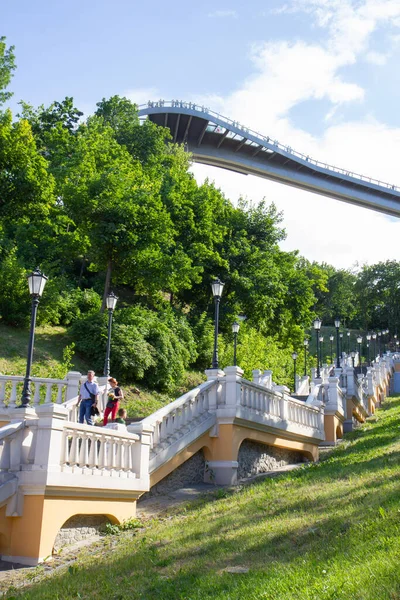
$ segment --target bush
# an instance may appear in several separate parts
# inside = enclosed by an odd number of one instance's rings
[[[94,290],[90,289],[82,290],[78,288],[74,288],[70,282],[64,277],[56,277],[50,279],[47,283],[38,314],[38,322],[42,324],[61,325],[69,325],[84,315],[93,313],[99,311],[101,306],[101,297]]]
[[[267,369],[273,371],[273,379],[277,384],[286,385],[291,389],[293,386],[293,360],[291,356],[292,351],[291,347],[283,347],[275,338],[266,336],[246,323],[241,322],[238,336],[237,353],[237,363],[244,371],[244,376],[248,379],[252,380],[252,370],[257,369],[263,370]],[[233,334],[219,337],[219,364],[222,369],[227,366],[233,365]]]
[[[114,314],[114,319],[111,346],[111,370],[117,377],[126,381],[142,380],[151,387],[167,390],[181,381],[187,367],[196,360],[197,356],[194,338],[186,318],[169,308],[157,313],[141,306],[135,306],[117,310]],[[99,314],[79,319],[71,327],[71,334],[76,343],[76,349],[83,354],[95,369],[101,370],[104,362],[107,339],[107,314]]]

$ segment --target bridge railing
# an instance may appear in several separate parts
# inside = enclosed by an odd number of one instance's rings
[[[264,135],[244,126],[237,121],[224,116],[214,111],[203,105],[179,100],[173,100],[167,101],[162,99],[157,101],[148,101],[147,103],[138,106],[139,110],[149,108],[161,108],[166,107],[187,109],[196,111],[204,117],[213,116],[226,125],[227,128],[233,128],[244,137],[248,136],[252,136],[256,142],[262,145],[267,144],[282,151],[287,155],[292,155],[306,162],[323,169],[365,182],[392,190],[396,191],[400,191],[398,186],[351,171],[331,165],[327,163],[313,159],[310,155],[299,152],[287,145],[282,144],[277,140]]]
[[[80,384],[86,380],[86,376],[74,371],[69,371],[64,379],[33,377],[31,385],[32,395],[30,405],[35,408],[43,404],[53,403],[65,406],[68,410],[68,419],[74,422],[78,422],[78,397]],[[11,409],[18,407],[21,403],[24,376],[4,375],[0,375],[0,409],[5,413]],[[102,377],[96,379],[99,386],[98,408],[100,412],[103,411],[106,405],[107,386],[106,378]]]
[[[141,421],[128,426],[128,432],[139,433],[145,430],[149,432],[150,438],[150,454],[151,460],[184,438],[192,438],[191,434],[196,430],[202,429],[205,421],[210,424],[211,411],[216,409],[216,396],[219,385],[218,381],[212,380],[200,385]]]

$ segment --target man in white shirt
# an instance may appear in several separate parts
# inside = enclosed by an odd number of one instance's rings
[[[85,419],[88,425],[93,425],[93,421],[91,413],[92,406],[97,404],[99,389],[97,384],[94,380],[95,371],[90,370],[87,374],[87,381],[81,384],[80,391],[78,398],[79,414],[79,422],[83,424]]]

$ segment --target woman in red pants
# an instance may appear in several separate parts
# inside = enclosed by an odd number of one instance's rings
[[[108,381],[112,389],[108,395],[108,401],[104,413],[103,424],[107,426],[109,414],[114,422],[119,408],[119,401],[123,399],[123,393],[120,387],[118,387],[118,381],[114,378],[109,378]]]

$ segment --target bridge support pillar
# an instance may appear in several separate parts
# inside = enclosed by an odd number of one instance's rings
[[[233,485],[237,483],[237,477],[238,463],[237,461],[221,460],[217,460],[213,461],[209,461],[207,464],[207,470],[205,474],[205,482],[211,482],[220,485]]]

